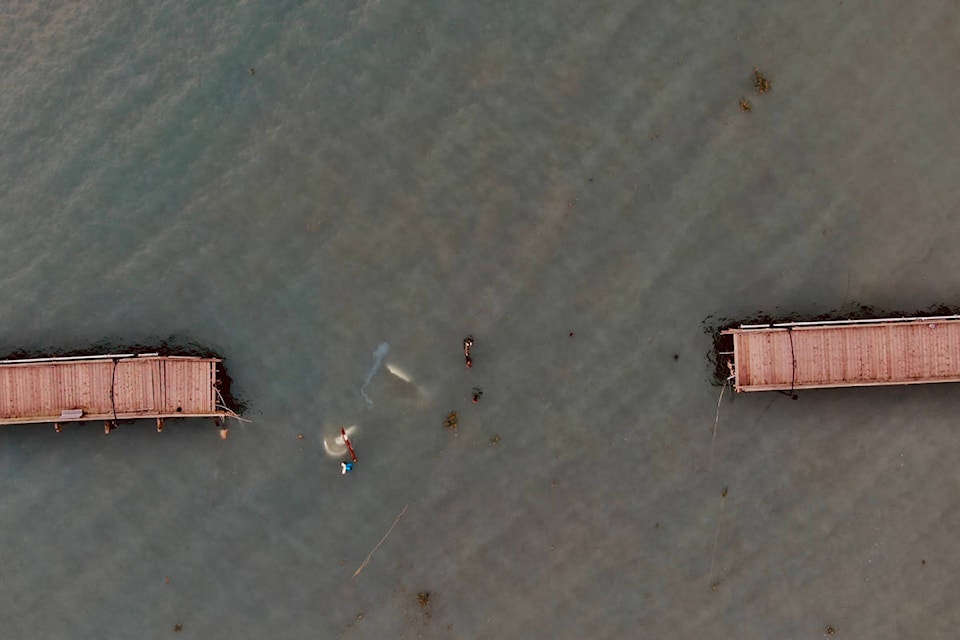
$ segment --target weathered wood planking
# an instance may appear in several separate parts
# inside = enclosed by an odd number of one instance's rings
[[[737,391],[789,390],[835,387],[912,384],[960,381],[960,317],[949,317],[893,319],[871,321],[779,324],[728,329],[722,333],[733,337],[734,386]]]
[[[139,418],[189,417],[223,417],[229,413],[217,405],[217,369],[218,359],[180,356],[134,356],[126,355],[88,358],[57,358],[0,362],[0,424],[51,422],[67,422],[79,420],[105,420]],[[63,418],[63,411],[83,410],[81,418]]]

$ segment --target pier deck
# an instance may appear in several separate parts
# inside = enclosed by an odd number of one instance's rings
[[[222,417],[232,414],[218,403],[217,386],[217,359],[186,356],[162,356],[155,354],[119,354],[101,356],[0,361],[0,424],[47,423],[61,424],[69,422],[98,420],[109,421],[138,418],[199,417]]]
[[[835,387],[913,384],[960,381],[960,315],[922,318],[901,318],[853,321],[789,323],[762,325],[748,325],[722,331],[733,337],[733,356],[734,384],[736,391],[792,390]]]

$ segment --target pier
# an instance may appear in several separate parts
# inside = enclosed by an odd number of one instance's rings
[[[776,390],[791,393],[800,389],[955,382],[960,381],[960,316],[928,317],[743,325],[722,331],[720,335],[732,337],[732,351],[721,351],[718,356],[725,359],[736,391],[741,392]]]
[[[53,423],[59,431],[65,423],[96,420],[107,422],[107,431],[120,420],[148,418],[157,419],[157,429],[162,431],[164,418],[204,417],[221,419],[237,415],[225,405],[218,389],[218,358],[187,356],[166,356],[150,353],[12,360],[0,360],[0,424]]]

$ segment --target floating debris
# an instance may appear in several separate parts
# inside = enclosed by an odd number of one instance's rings
[[[739,103],[740,110],[743,112],[750,112],[752,108],[751,104],[746,98],[742,98]]]
[[[420,607],[424,607],[428,606],[431,594],[430,592],[420,592],[417,597],[418,604]]]
[[[760,71],[758,67],[754,67],[754,86],[758,94],[763,94],[771,90],[772,84]]]
[[[490,444],[495,446],[501,443],[501,437],[497,434],[490,439]]]
[[[451,411],[443,422],[444,427],[451,429],[456,429],[458,425],[458,413],[455,411]]]
[[[474,341],[472,334],[463,339],[463,347],[465,359],[465,364],[468,369],[472,368],[473,363],[471,356],[471,351]]]
[[[174,625],[173,630],[176,633],[181,633],[182,629],[183,629],[183,625],[179,623],[178,623]]]

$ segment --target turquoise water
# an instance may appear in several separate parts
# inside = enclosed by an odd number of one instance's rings
[[[170,423],[161,437],[145,422],[104,437],[98,428],[5,427],[0,434],[0,635],[11,638],[168,637],[178,623],[185,638],[452,638],[821,637],[829,625],[843,638],[949,637],[960,621],[949,597],[956,572],[955,387],[810,392],[796,402],[774,395],[724,397],[715,442],[711,442],[719,390],[711,385],[703,318],[780,310],[814,315],[857,300],[889,309],[958,302],[956,270],[960,24],[952,3],[818,1],[757,8],[754,3],[555,2],[547,6],[499,2],[6,2],[0,5],[0,348],[73,348],[98,341],[192,340],[220,351],[249,412],[224,443],[205,421]],[[349,425],[360,460],[351,476],[340,476],[335,434]],[[755,65],[773,81],[769,94],[752,92]],[[461,339],[474,335],[474,369],[464,370]],[[353,575],[402,511],[402,517],[359,575]],[[452,433],[441,424],[456,409],[460,427]]]

